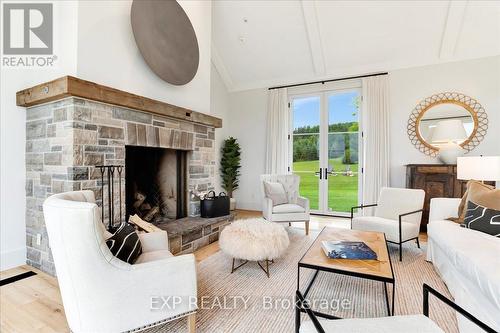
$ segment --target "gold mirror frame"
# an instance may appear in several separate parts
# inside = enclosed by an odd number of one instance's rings
[[[414,109],[410,115],[407,126],[407,133],[412,144],[423,153],[433,157],[437,156],[439,149],[433,146],[422,138],[419,129],[419,123],[426,111],[437,105],[446,103],[458,105],[466,109],[472,116],[474,123],[474,128],[470,136],[461,144],[462,148],[468,152],[477,147],[487,133],[488,125],[488,118],[484,109],[478,101],[470,97],[460,93],[452,92],[445,92],[430,96],[421,101]]]

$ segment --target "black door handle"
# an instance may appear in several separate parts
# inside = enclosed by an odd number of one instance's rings
[[[319,178],[321,181],[322,177],[322,168],[320,168],[318,172],[315,172],[315,175],[319,175]]]
[[[328,175],[330,174],[334,174],[334,172],[330,171],[329,172],[327,168],[325,168],[325,179],[328,179]]]

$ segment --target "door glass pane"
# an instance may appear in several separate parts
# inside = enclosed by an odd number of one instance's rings
[[[313,96],[311,97],[295,98],[292,103],[293,121],[293,172],[301,177],[300,188],[300,195],[310,199],[310,208],[313,210],[319,210],[319,176],[316,174],[319,169],[319,153],[320,131],[320,96]]]
[[[328,210],[335,212],[350,212],[350,208],[358,204],[358,137],[360,94],[356,91],[328,95],[328,115],[329,113],[328,134]]]

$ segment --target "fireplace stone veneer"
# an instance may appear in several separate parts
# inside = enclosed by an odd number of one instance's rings
[[[215,159],[215,128],[209,125],[205,125],[186,120],[154,114],[77,97],[68,97],[59,100],[26,108],[26,195],[27,263],[48,273],[54,275],[55,271],[49,245],[43,217],[42,204],[47,197],[55,193],[78,190],[94,190],[98,204],[103,204],[100,190],[101,174],[96,165],[125,165],[125,145],[151,147],[160,147],[187,151],[187,182],[186,199],[189,216],[199,216],[199,202],[190,198],[189,192],[196,187],[199,191],[213,190],[216,164]],[[125,175],[122,179],[122,212],[125,212]],[[114,222],[120,222],[121,216],[113,216]],[[116,183],[114,187],[118,192],[118,187]],[[41,234],[41,240],[36,237]],[[120,194],[116,192],[115,198]]]

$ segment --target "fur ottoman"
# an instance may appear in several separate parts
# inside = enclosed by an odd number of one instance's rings
[[[289,240],[288,235],[284,227],[276,223],[269,222],[261,218],[238,220],[224,228],[220,235],[219,241],[219,245],[223,253],[233,258],[231,273],[249,261],[256,261],[269,278],[269,262],[274,262],[275,259],[282,255],[289,245]],[[239,259],[242,263],[235,267],[235,259]],[[265,262],[266,268],[261,265],[260,260]]]

